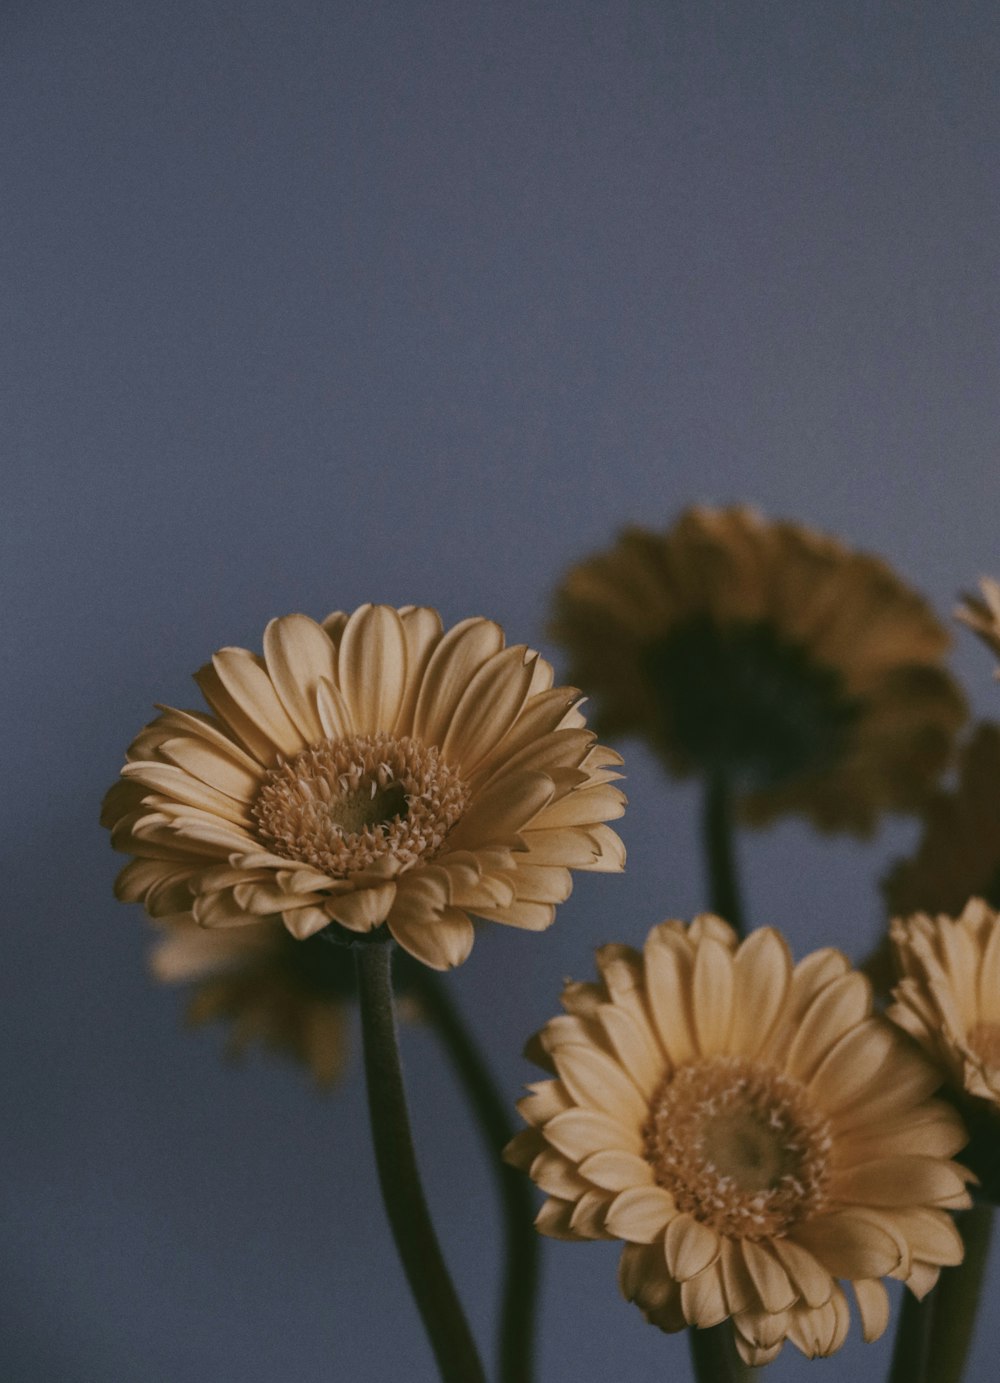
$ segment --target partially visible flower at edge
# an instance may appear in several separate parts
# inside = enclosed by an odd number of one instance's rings
[[[1000,582],[990,577],[983,577],[980,581],[980,597],[973,593],[965,593],[954,613],[956,618],[976,633],[985,644],[1000,657]],[[1000,668],[996,674],[1000,678]]]
[[[436,610],[365,605],[351,615],[335,612],[321,625],[299,613],[271,621],[264,635],[264,658],[240,648],[224,648],[195,677],[212,713],[164,710],[131,744],[121,780],[106,796],[102,817],[116,848],[134,856],[116,880],[119,899],[142,902],[154,918],[190,911],[203,927],[243,927],[276,917],[300,941],[336,924],[361,934],[384,925],[404,949],[433,968],[445,969],[466,959],[475,935],[470,915],[530,930],[545,929],[572,888],[570,869],[617,871],[624,866],[624,847],[605,822],[622,814],[624,795],[611,782],[622,759],[586,729],[575,689],[553,686],[552,666],[524,646],[507,647],[497,624],[473,617],[445,632]]]
[[[870,833],[883,810],[914,811],[925,799],[948,761],[955,732],[965,715],[964,698],[942,662],[950,635],[923,599],[903,583],[882,559],[851,551],[835,539],[799,524],[767,521],[747,506],[716,509],[690,508],[666,532],[627,527],[613,547],[570,568],[556,594],[552,633],[571,653],[570,676],[595,697],[597,730],[606,738],[633,734],[649,741],[672,774],[725,775],[748,822],[760,824],[788,812],[804,813],[821,829]]]
[[[598,950],[599,982],[567,984],[562,996],[566,1014],[548,1022],[528,1051],[556,1077],[531,1086],[518,1106],[530,1125],[507,1147],[507,1160],[527,1171],[548,1196],[536,1221],[540,1232],[563,1239],[623,1239],[619,1285],[650,1321],[666,1331],[715,1326],[731,1316],[742,1359],[757,1366],[774,1358],[787,1338],[809,1357],[833,1353],[845,1339],[850,1313],[840,1279],[852,1282],[866,1340],[877,1338],[888,1324],[889,1304],[882,1277],[897,1277],[921,1297],[935,1284],[941,1266],[961,1261],[962,1244],[948,1210],[968,1206],[965,1169],[948,1159],[967,1141],[964,1126],[952,1106],[930,1097],[942,1074],[885,1019],[872,1013],[871,987],[838,950],[817,950],[794,967],[782,936],[770,929],[756,930],[740,946],[727,923],[705,914],[688,927],[672,921],[653,929],[642,953],[614,944]]]

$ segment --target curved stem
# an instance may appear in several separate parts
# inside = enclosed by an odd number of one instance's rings
[[[499,1329],[498,1349],[499,1383],[531,1383],[536,1294],[539,1274],[539,1239],[533,1223],[534,1213],[531,1183],[518,1171],[502,1162],[501,1151],[516,1133],[503,1100],[487,1066],[441,977],[423,966],[407,966],[411,987],[441,1037],[477,1120],[497,1177],[505,1220],[506,1264]]]
[[[931,1323],[927,1362],[927,1378],[935,1383],[961,1383],[973,1332],[984,1273],[988,1257],[993,1218],[993,1207],[988,1204],[978,1204],[958,1216],[958,1223],[965,1245],[965,1255],[960,1265],[943,1269],[934,1293],[935,1303]]]
[[[430,1340],[443,1383],[485,1383],[485,1376],[470,1332],[441,1253],[420,1182],[409,1124],[399,1053],[391,979],[391,944],[383,942],[359,946],[355,950],[369,1108],[377,1168],[383,1201],[404,1270]]]
[[[920,1302],[908,1289],[904,1289],[902,1305],[899,1315],[888,1383],[924,1383],[927,1378],[927,1357],[936,1289]]]
[[[741,937],[746,934],[738,884],[730,789],[726,776],[720,772],[709,777],[706,783],[703,813],[703,835],[708,875],[710,908],[718,915],[728,922]]]

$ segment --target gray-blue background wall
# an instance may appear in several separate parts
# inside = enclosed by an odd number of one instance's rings
[[[609,542],[627,520],[662,524],[692,500],[750,500],[888,555],[942,610],[983,571],[998,572],[998,15],[994,4],[663,3],[322,3],[318,0],[6,1],[0,20],[0,445],[4,471],[3,928],[3,1377],[18,1383],[173,1383],[433,1379],[433,1370],[375,1195],[359,1070],[324,1099],[298,1070],[264,1054],[228,1068],[220,1030],[182,1031],[183,996],[147,978],[145,921],[110,897],[116,863],[96,822],[98,802],[153,702],[197,704],[188,676],[220,644],[257,646],[268,617],[379,601],[435,603],[449,621],[480,612],[544,650],[547,597],[568,563]],[[704,906],[693,790],[665,784],[643,751],[628,744],[627,875],[582,877],[551,931],[537,937],[488,928],[453,983],[513,1100],[530,1071],[519,1055],[524,1037],[553,1012],[562,977],[590,975],[592,947]],[[784,927],[798,953],[834,941],[859,958],[882,923],[875,879],[916,837],[913,823],[894,823],[869,844],[819,839],[792,822],[741,842],[752,919]],[[490,1171],[431,1035],[406,1032],[414,1112],[431,1201],[481,1339],[493,1329],[498,1229]],[[550,1245],[546,1253],[541,1379],[687,1379],[685,1343],[650,1328],[617,1297],[614,1245]],[[861,1346],[856,1334],[835,1360],[808,1365],[790,1347],[768,1376],[780,1380],[883,1377],[888,1345]],[[981,714],[999,708],[988,655],[962,635],[955,661]],[[974,1377],[991,1379],[998,1338],[995,1312],[977,1336]]]

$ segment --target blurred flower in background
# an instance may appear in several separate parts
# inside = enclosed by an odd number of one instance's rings
[[[985,576],[980,582],[981,595],[966,594],[955,613],[957,618],[973,630],[992,651],[1000,657],[1000,582]]]
[[[941,662],[950,638],[925,601],[877,557],[851,552],[837,540],[795,523],[767,521],[749,507],[688,509],[665,533],[630,526],[613,547],[571,568],[556,595],[552,633],[570,652],[570,677],[595,697],[597,728],[607,738],[634,735],[648,740],[672,774],[726,778],[747,821],[760,824],[788,812],[803,813],[822,829],[869,833],[884,810],[914,810],[925,800],[949,758],[953,737],[964,716],[964,698]]]

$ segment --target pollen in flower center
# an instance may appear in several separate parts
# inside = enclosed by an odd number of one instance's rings
[[[980,1021],[975,1024],[969,1033],[968,1044],[989,1070],[1000,1072],[1000,1024]]]
[[[436,746],[425,746],[413,739],[380,733],[325,740],[280,763],[266,774],[251,809],[261,840],[273,854],[309,864],[334,878],[347,877],[390,855],[399,870],[436,853],[466,806],[469,790],[452,768],[441,760]]]
[[[672,1194],[679,1209],[728,1236],[759,1240],[779,1234],[823,1205],[828,1177],[829,1132],[825,1119],[809,1106],[805,1090],[797,1081],[739,1057],[716,1057],[690,1063],[671,1074],[654,1095],[645,1129],[645,1153],[659,1184]]]

